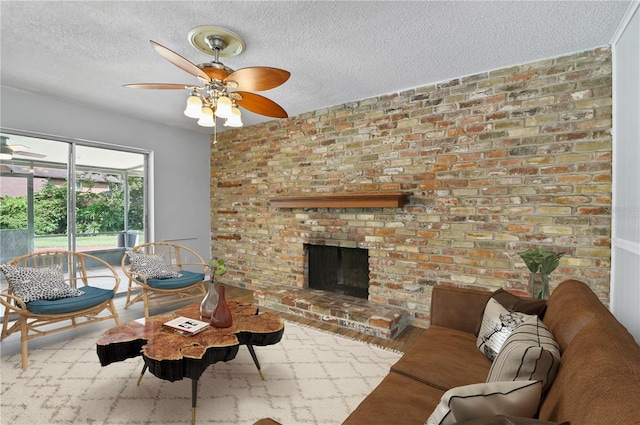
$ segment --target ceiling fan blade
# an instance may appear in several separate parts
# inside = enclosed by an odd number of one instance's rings
[[[234,81],[238,83],[238,88],[249,91],[262,91],[271,89],[279,86],[288,80],[290,76],[290,72],[281,69],[268,67],[250,67],[237,70],[231,73],[225,80],[225,82]]]
[[[274,102],[260,95],[248,92],[241,91],[237,91],[233,94],[239,94],[242,98],[236,100],[237,104],[250,111],[262,115],[277,118],[287,118],[288,115],[284,109]]]
[[[170,62],[183,70],[188,73],[197,77],[201,78],[206,81],[210,81],[208,75],[195,65],[188,60],[178,54],[167,48],[151,40],[150,41],[152,47],[162,56]]]
[[[23,151],[13,151],[13,154],[16,155],[30,157],[39,158],[43,158],[47,156],[43,154],[29,152]]]
[[[139,83],[135,84],[127,84],[122,86],[127,88],[146,89],[156,89],[173,90],[192,89],[198,87],[193,85],[180,84],[166,83]]]
[[[30,148],[23,145],[16,144],[12,144],[10,145],[6,144],[7,147],[13,151],[26,150],[30,149]]]
[[[209,79],[212,80],[216,79],[222,81],[226,79],[230,73],[229,69],[223,68],[219,68],[211,66],[206,66],[209,64],[203,64],[198,66],[204,72],[208,75]]]

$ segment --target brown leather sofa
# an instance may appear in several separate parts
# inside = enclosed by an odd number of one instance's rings
[[[553,334],[560,347],[562,358],[556,377],[540,407],[540,420],[562,422],[569,421],[572,425],[640,424],[640,348],[633,338],[584,283],[571,280],[562,283],[554,290],[548,302],[543,322]],[[453,387],[486,381],[491,363],[476,347],[476,328],[490,293],[474,290],[438,286],[433,289],[431,325],[395,365],[385,379],[358,407],[345,421],[344,425],[367,424],[424,424],[445,391]]]
[[[548,300],[543,322],[552,333],[560,347],[561,361],[556,377],[541,403],[539,413],[540,424],[569,422],[573,425],[640,424],[640,348],[630,333],[619,323],[588,286],[579,281],[569,280],[559,284]],[[476,346],[478,324],[491,292],[442,286],[437,286],[433,289],[430,327],[421,334],[414,344],[392,368],[384,379],[345,420],[344,425],[363,425],[424,424],[446,391],[454,387],[485,382],[492,363]],[[533,423],[524,419],[520,421],[494,417],[485,421],[474,421],[473,424]],[[275,423],[263,419],[259,424]]]

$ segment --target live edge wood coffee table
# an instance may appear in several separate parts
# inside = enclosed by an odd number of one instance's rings
[[[138,385],[147,369],[158,378],[170,381],[180,380],[186,377],[192,379],[192,425],[195,421],[198,379],[209,365],[221,361],[229,361],[235,358],[241,344],[247,346],[260,375],[264,380],[255,351],[253,347],[272,345],[280,341],[284,332],[284,324],[281,319],[270,313],[258,314],[258,309],[254,306],[233,301],[227,301],[233,316],[233,325],[228,328],[217,328],[211,327],[193,336],[183,336],[164,327],[163,323],[179,315],[200,320],[199,303],[190,305],[176,311],[171,316],[155,316],[142,321],[134,321],[109,329],[97,343],[97,353],[102,366],[140,356],[144,358],[144,366],[138,381]]]

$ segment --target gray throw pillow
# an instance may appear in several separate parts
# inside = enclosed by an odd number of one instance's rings
[[[0,269],[4,273],[14,295],[20,298],[26,303],[37,300],[53,300],[84,295],[83,291],[71,287],[64,281],[64,274],[60,265],[56,265],[48,267],[35,268],[31,267],[19,267],[8,264],[1,264]]]
[[[559,347],[551,333],[538,317],[533,316],[520,325],[508,336],[492,364],[488,377],[487,382],[526,380],[537,380],[543,382],[543,393],[549,388],[555,378],[561,359]]]
[[[503,415],[521,417],[533,417],[537,411],[541,396],[541,383],[536,381],[513,381],[511,382],[499,382],[475,384],[452,388],[443,394],[439,403],[425,423],[425,425],[449,425],[468,420],[493,417],[497,415]]]

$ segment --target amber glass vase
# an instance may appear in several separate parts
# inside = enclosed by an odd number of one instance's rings
[[[231,312],[226,302],[225,295],[225,288],[222,284],[218,289],[218,301],[210,320],[211,325],[218,328],[226,328],[232,326],[232,317]]]

